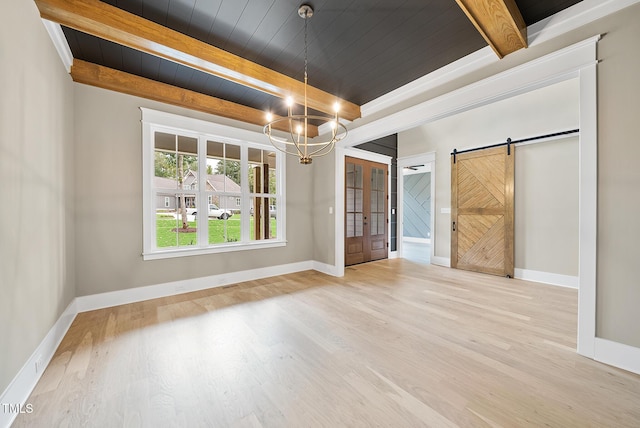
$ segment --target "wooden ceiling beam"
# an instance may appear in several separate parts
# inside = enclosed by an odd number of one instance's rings
[[[34,0],[42,18],[59,23],[70,28],[175,62],[260,91],[282,98],[292,97],[297,104],[304,104],[304,83],[223,50],[97,0]],[[360,117],[360,106],[308,85],[307,92],[308,104],[310,108],[334,115],[333,104],[338,101],[340,107],[340,117],[351,121]]]
[[[496,53],[501,58],[511,53],[528,46],[526,24],[514,0],[456,0],[456,1],[483,37]]]
[[[107,67],[80,60],[74,59],[71,69],[72,79],[77,82],[144,98],[232,119],[261,126],[265,125],[265,115],[263,111],[181,88],[152,80]],[[309,137],[314,137],[318,135],[318,127],[309,125]],[[284,120],[279,126],[273,128],[286,132],[290,130]]]

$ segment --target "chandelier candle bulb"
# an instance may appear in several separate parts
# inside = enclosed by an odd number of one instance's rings
[[[340,106],[338,102],[334,103],[333,108],[335,112],[334,117],[308,114],[307,91],[308,74],[307,35],[308,22],[314,11],[310,5],[302,4],[298,10],[298,15],[304,19],[304,114],[293,114],[293,108],[294,100],[292,96],[287,97],[286,102],[288,109],[287,117],[274,118],[269,112],[266,117],[268,123],[263,127],[263,133],[268,137],[271,144],[277,149],[287,154],[297,156],[302,164],[312,164],[312,158],[329,154],[333,149],[336,143],[344,138],[347,134],[347,128],[339,119]],[[320,136],[310,139],[308,134],[309,126],[320,126],[327,123],[331,129],[330,138],[323,140]],[[289,138],[279,138],[272,135],[272,127],[283,126],[288,129]]]

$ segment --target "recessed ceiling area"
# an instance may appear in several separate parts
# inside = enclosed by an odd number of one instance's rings
[[[147,27],[146,22],[161,25],[152,31],[159,33],[172,30],[250,62],[241,63],[231,72],[243,73],[255,66],[297,82],[303,81],[304,59],[304,20],[299,17],[297,11],[299,4],[286,0],[129,0],[89,1],[35,0],[43,17],[61,23],[66,40],[75,59],[119,71],[260,111],[269,110],[281,115],[286,113],[281,102],[282,93],[288,90],[296,95],[300,91],[285,80],[278,92],[269,93],[246,84],[215,75],[153,52],[134,47],[154,44],[148,41],[138,45],[136,32]],[[464,0],[409,0],[396,2],[363,0],[321,0],[308,3],[316,10],[308,25],[308,56],[309,86],[325,93],[325,97],[338,97],[356,108],[486,46],[487,42],[468,11],[463,10]],[[488,9],[513,4],[526,27],[580,2],[575,0],[485,0]],[[110,11],[144,19],[128,30],[126,40],[135,40],[130,46],[109,40],[102,34],[93,35],[78,29],[83,27],[70,11],[74,7],[86,14],[84,21],[94,19],[97,26],[108,25]],[[360,116],[358,112],[354,110],[351,120]],[[311,106],[322,112],[322,105]],[[484,18],[496,18],[490,14]]]

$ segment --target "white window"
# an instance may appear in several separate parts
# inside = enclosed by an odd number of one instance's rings
[[[266,137],[262,134],[152,110],[141,107],[143,120],[144,259],[151,259],[278,246],[285,246],[284,225],[284,155],[265,142]],[[164,208],[175,208],[167,212],[154,204],[164,196]]]

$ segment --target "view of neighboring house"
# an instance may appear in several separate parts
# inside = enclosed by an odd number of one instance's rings
[[[221,174],[208,175],[205,183],[207,192],[226,193],[232,193],[239,196],[222,196],[213,194],[208,196],[207,204],[214,204],[220,207],[233,211],[239,211],[241,204],[240,194],[241,192],[241,187],[229,177]],[[154,186],[158,191],[156,195],[156,210],[164,210],[173,211],[180,207],[179,196],[175,191],[178,187],[176,180],[163,177],[154,177]],[[188,170],[183,181],[183,189],[188,190],[193,189],[197,189],[198,183],[198,176],[197,171]],[[195,194],[187,194],[185,197],[185,204],[187,208],[196,208]]]

